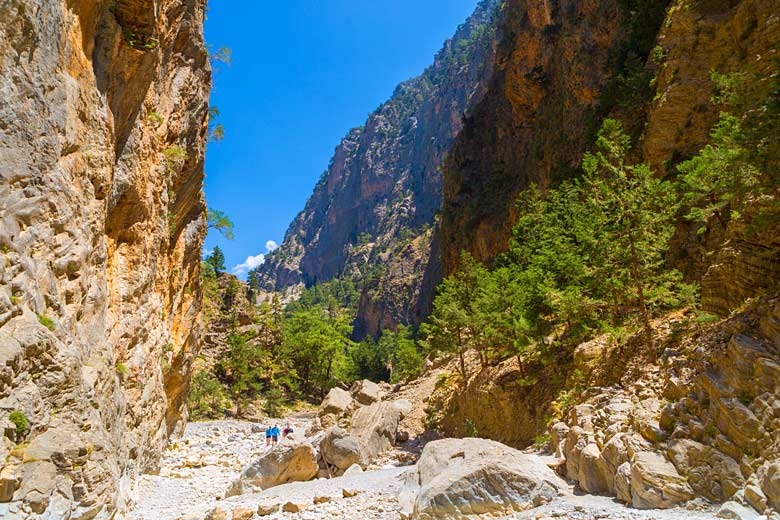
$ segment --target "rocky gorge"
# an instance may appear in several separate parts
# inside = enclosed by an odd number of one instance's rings
[[[441,164],[461,126],[462,117],[481,97],[492,70],[494,48],[496,44],[495,26],[501,1],[482,0],[471,16],[437,54],[432,65],[420,76],[398,85],[392,97],[369,116],[364,126],[354,129],[343,139],[304,208],[288,228],[283,242],[257,271],[256,285],[264,291],[290,292],[301,285],[309,286],[339,277],[346,277],[361,281],[362,293],[355,326],[355,337],[378,336],[383,328],[400,324],[419,324],[429,308],[433,289],[440,279],[438,261],[431,229],[441,202]]]
[[[281,246],[244,282],[202,259],[208,220],[203,193],[205,149],[209,134],[211,66],[203,35],[205,0],[0,0],[0,517],[13,519],[246,520],[261,518],[525,519],[780,519],[780,262],[777,121],[760,119],[780,106],[780,5],[777,0],[483,0],[422,75],[399,85],[391,99],[345,137]],[[607,119],[621,123],[631,144],[615,170],[650,171],[649,179],[691,184],[684,167],[727,173],[704,187],[706,207],[697,209],[690,192],[675,210],[669,239],[650,267],[669,276],[643,293],[638,254],[626,269],[637,283],[639,303],[620,299],[624,278],[614,282],[609,299],[547,285],[536,322],[511,313],[527,295],[517,294],[510,309],[498,301],[511,281],[455,294],[464,307],[433,304],[470,258],[482,278],[511,263],[519,218],[530,229],[541,217],[516,202],[537,186],[542,194],[583,175],[584,158],[606,140],[598,127]],[[357,293],[352,309],[331,294],[316,293],[322,282],[348,280]],[[296,430],[274,447],[266,445],[264,431],[286,413]],[[385,358],[371,359],[393,384],[365,379],[363,361],[382,346]],[[211,421],[191,422],[188,398],[196,386]],[[498,310],[475,321],[461,309],[475,301]],[[684,281],[690,293],[684,298],[663,291]],[[554,276],[543,276],[524,287],[530,295]],[[557,311],[566,317],[545,330],[543,325]],[[722,147],[723,133],[740,147]],[[601,267],[585,263],[583,278]]]

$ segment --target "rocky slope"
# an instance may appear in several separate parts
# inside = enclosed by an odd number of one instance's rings
[[[356,335],[377,334],[383,326],[419,322],[419,313],[409,309],[426,306],[432,291],[422,290],[425,267],[439,259],[431,254],[429,234],[425,228],[432,226],[441,204],[441,164],[461,126],[461,118],[480,97],[492,67],[494,36],[493,16],[499,0],[483,0],[469,19],[437,55],[433,65],[420,76],[399,85],[391,99],[370,116],[364,126],[350,131],[337,148],[328,169],[322,176],[306,206],[289,227],[282,245],[266,258],[266,263],[257,270],[259,286],[266,291],[281,291],[299,284],[309,285],[341,276],[372,279],[372,287],[365,289],[364,297],[373,300],[371,307],[361,305]],[[400,250],[414,260],[396,262],[395,269],[384,270],[383,265]],[[432,264],[428,270],[436,277],[437,267]],[[428,238],[414,239],[424,233]]]
[[[211,73],[202,34],[203,0],[144,0],[90,1],[10,0],[0,4],[0,302],[0,427],[4,434],[0,447],[0,516],[11,518],[109,518],[122,503],[128,478],[139,472],[155,470],[168,436],[182,424],[191,360],[199,345],[200,283],[200,252],[206,228],[201,187]]]
[[[703,235],[682,221],[670,251],[670,260],[691,279],[701,281],[702,308],[730,319],[713,326],[697,323],[693,316],[668,316],[656,323],[656,348],[642,347],[642,338],[618,341],[602,337],[524,371],[513,358],[476,374],[461,389],[442,388],[430,398],[428,413],[447,434],[466,435],[470,430],[516,445],[527,446],[553,417],[564,412],[564,420],[552,427],[552,447],[565,457],[564,473],[587,493],[607,493],[637,507],[666,507],[700,497],[716,502],[730,501],[724,518],[755,518],[760,513],[777,516],[776,489],[778,426],[774,406],[777,396],[780,340],[776,333],[780,229],[775,222],[748,229],[756,209],[749,207],[741,219],[710,226]],[[465,123],[445,166],[441,250],[444,274],[455,271],[462,249],[488,264],[505,249],[515,215],[514,200],[532,181],[546,187],[571,174],[592,142],[594,125],[608,115],[622,120],[638,144],[633,160],[647,162],[660,175],[674,175],[676,165],[706,144],[721,107],[713,104],[711,72],[757,71],[764,76],[776,73],[780,30],[777,1],[746,1],[672,2],[509,2],[494,78],[483,99]]]
[[[587,492],[612,494],[635,507],[669,507],[699,496],[719,504],[728,501],[731,508],[748,507],[760,513],[777,515],[780,505],[777,483],[780,431],[778,415],[780,379],[780,338],[778,334],[778,299],[759,301],[748,310],[716,326],[682,334],[681,321],[669,333],[684,336],[682,342],[668,346],[658,359],[638,356],[610,374],[602,368],[613,366],[603,361],[621,356],[607,344],[592,344],[582,351],[580,371],[594,385],[586,392],[584,401],[570,410],[564,421],[552,427],[553,448],[566,457],[565,473]]]

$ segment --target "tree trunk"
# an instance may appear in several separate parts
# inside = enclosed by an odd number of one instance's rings
[[[467,375],[465,366],[464,353],[463,343],[461,330],[459,326],[458,331],[458,352],[460,364],[460,367],[463,383],[464,388],[466,384]]]
[[[652,345],[652,329],[644,293],[643,280],[640,267],[639,257],[633,237],[633,235],[630,230],[628,235],[632,260],[632,270],[638,298],[640,311],[644,327],[645,336],[648,345]]]

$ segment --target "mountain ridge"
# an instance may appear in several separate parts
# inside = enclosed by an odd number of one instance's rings
[[[304,208],[291,223],[279,248],[268,255],[264,264],[251,274],[253,284],[263,291],[286,291],[294,294],[303,285],[308,286],[342,276],[364,280],[377,273],[389,249],[410,238],[427,232],[423,227],[432,226],[441,202],[441,163],[460,127],[462,116],[480,97],[489,72],[495,43],[494,19],[501,3],[497,0],[483,0],[473,14],[435,56],[434,63],[419,76],[403,82],[396,87],[391,98],[371,114],[363,126],[351,129],[338,145],[327,169],[320,178]],[[380,332],[378,321],[363,316],[361,330],[374,335]],[[379,321],[393,325],[407,322],[407,318],[383,311]],[[428,292],[419,292],[420,279],[412,280],[413,306]],[[421,252],[425,266],[433,258],[429,251]],[[380,287],[381,297],[392,301],[394,296]]]

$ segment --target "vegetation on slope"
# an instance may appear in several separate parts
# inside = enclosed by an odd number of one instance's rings
[[[221,251],[216,248],[204,261],[203,278],[206,319],[226,324],[225,347],[218,352],[210,364],[206,364],[194,375],[190,397],[190,409],[194,418],[217,418],[228,412],[240,417],[251,414],[251,404],[261,400],[264,413],[274,416],[281,414],[285,407],[298,400],[319,401],[329,389],[338,384],[350,384],[358,379],[389,380],[397,381],[417,374],[422,365],[422,356],[408,328],[385,332],[377,344],[370,340],[357,343],[350,340],[358,293],[351,279],[339,279],[317,285],[305,291],[298,300],[284,306],[277,299],[255,306],[249,302],[249,326],[240,324],[246,319],[238,305],[239,291],[251,292],[251,288],[227,274],[227,283],[218,284],[217,276],[224,269]]]
[[[650,319],[674,309],[699,305],[698,280],[686,280],[670,263],[670,241],[681,221],[698,221],[700,238],[718,228],[722,243],[738,232],[752,235],[780,230],[780,181],[777,176],[780,154],[777,140],[780,111],[780,83],[777,77],[747,72],[728,75],[713,74],[716,93],[713,101],[725,108],[711,133],[712,141],[695,156],[679,164],[675,179],[661,178],[645,164],[631,164],[630,139],[615,120],[604,120],[593,152],[585,155],[579,177],[543,192],[534,186],[522,193],[518,201],[518,218],[508,250],[489,270],[464,253],[459,271],[441,283],[430,320],[423,327],[431,350],[460,358],[460,379],[463,384],[473,375],[464,359],[468,350],[477,352],[482,369],[516,356],[520,367],[532,365],[537,371],[554,362],[564,374],[568,371],[574,347],[605,332],[624,337],[642,330],[645,346],[651,348],[655,339]],[[577,380],[573,377],[564,392],[571,403]],[[717,251],[724,243],[709,244]],[[702,321],[710,318],[700,313]]]

